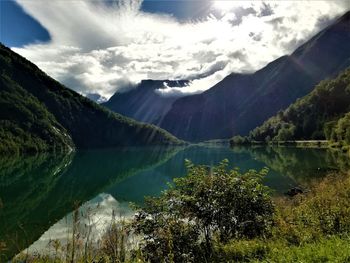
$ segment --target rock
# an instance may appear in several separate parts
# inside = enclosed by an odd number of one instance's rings
[[[285,195],[287,195],[291,197],[293,197],[299,194],[302,194],[306,192],[301,188],[299,187],[294,187],[292,188],[285,193]]]

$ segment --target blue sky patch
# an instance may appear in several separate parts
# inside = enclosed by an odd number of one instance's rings
[[[44,28],[33,18],[24,12],[22,8],[13,0],[0,0],[0,41],[7,46],[14,47],[20,47],[27,44],[31,43],[40,42],[45,42],[50,40],[50,36],[48,31]]]

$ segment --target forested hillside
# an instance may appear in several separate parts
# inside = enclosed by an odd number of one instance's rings
[[[74,145],[66,130],[58,123],[56,119],[38,99],[29,93],[6,75],[2,74],[0,80],[0,152],[15,153],[22,151],[27,152],[54,151],[62,151]]]
[[[333,141],[350,143],[350,68],[338,75],[335,79],[325,80],[319,83],[312,92],[303,98],[299,99],[285,110],[272,117],[259,127],[250,132],[248,140],[255,141],[278,141],[301,140],[322,140],[327,139]],[[238,144],[239,137],[234,138]]]
[[[152,125],[142,124],[118,114],[113,113],[73,91],[67,88],[48,76],[33,64],[4,46],[0,44],[0,84],[0,152],[32,152],[63,149],[74,145],[78,148],[94,148],[139,145],[172,144],[181,143],[174,136]]]

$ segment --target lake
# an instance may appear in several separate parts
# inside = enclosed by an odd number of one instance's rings
[[[188,159],[196,164],[215,165],[224,159],[228,159],[231,167],[239,167],[242,172],[252,169],[258,170],[268,166],[270,170],[263,182],[273,190],[274,195],[281,195],[293,186],[300,185],[306,186],[312,181],[325,175],[331,171],[346,170],[350,167],[349,158],[339,152],[322,149],[305,149],[289,147],[239,147],[231,149],[226,146],[191,146],[187,147],[156,147],[82,151],[64,155],[41,155],[16,158],[0,158],[0,263],[5,261],[27,248],[31,251],[47,250],[49,241],[53,239],[66,240],[72,225],[72,210],[79,209],[83,224],[89,228],[96,237],[101,234],[112,218],[127,218],[133,216],[133,211],[130,207],[130,202],[142,205],[145,196],[158,196],[174,178],[186,175],[184,160]],[[6,250],[1,248],[6,243]]]

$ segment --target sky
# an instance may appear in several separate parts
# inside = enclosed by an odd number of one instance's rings
[[[108,98],[118,90],[123,90],[131,84],[137,84],[143,79],[174,80],[185,79],[192,80],[188,86],[180,88],[166,88],[159,91],[165,96],[198,93],[208,89],[231,73],[248,73],[257,70],[278,57],[291,53],[299,46],[338,17],[350,9],[349,0],[315,1],[233,1],[185,0],[181,1],[153,0],[33,0],[0,0],[0,41],[39,66],[46,73],[72,89],[84,95],[96,93]]]

